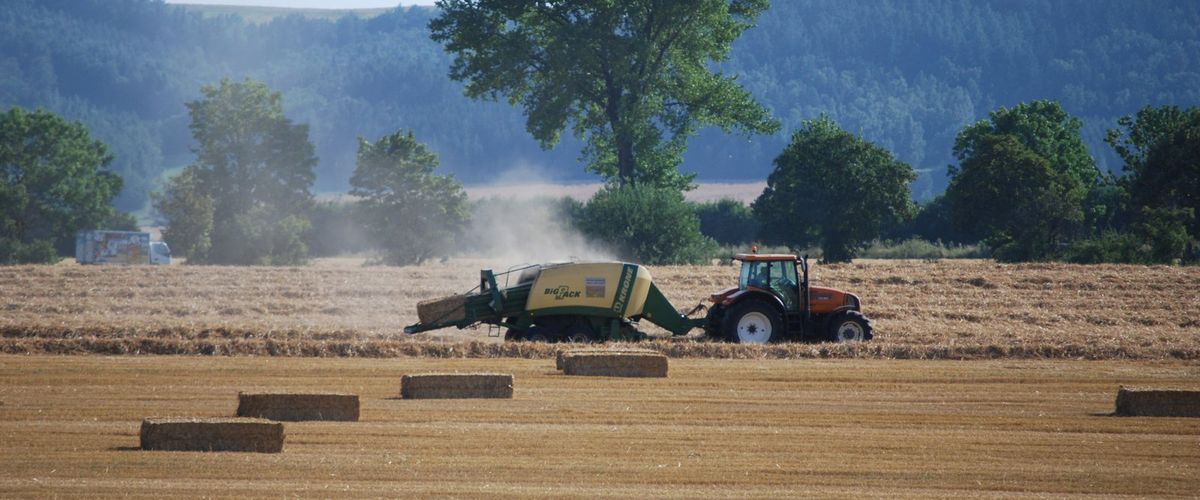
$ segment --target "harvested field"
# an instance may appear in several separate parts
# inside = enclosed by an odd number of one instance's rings
[[[462,331],[450,329],[409,336],[401,333],[403,326],[417,322],[416,303],[475,287],[481,266],[505,270],[510,263],[457,260],[407,268],[362,267],[349,260],[329,260],[308,267],[256,268],[180,266],[154,267],[14,266],[0,269],[0,353],[231,354],[302,356],[479,356],[550,357],[557,352],[553,347],[504,345],[484,328]],[[1000,264],[988,261],[862,261],[851,264],[814,266],[814,284],[844,289],[860,295],[877,331],[875,341],[857,347],[823,344],[747,347],[676,338],[646,345],[673,357],[789,358],[804,357],[850,357],[939,359],[1034,358],[1141,359],[1200,359],[1200,267],[1040,264]],[[662,290],[675,305],[686,308],[736,281],[735,266],[659,266],[651,269]],[[650,334],[663,334],[657,328],[643,326]]]
[[[140,446],[141,450],[160,451],[193,451],[216,452],[225,451],[244,452],[277,453],[282,451],[284,439],[283,424],[257,419],[211,418],[150,418],[142,421],[140,429]]]
[[[429,373],[401,376],[400,396],[405,399],[506,399],[514,397],[513,374],[477,373]]]
[[[358,421],[360,413],[360,403],[357,395],[349,394],[307,393],[238,393],[238,401],[237,416],[261,418],[278,421]]]
[[[668,360],[666,356],[658,353],[612,352],[587,352],[564,355],[562,359],[562,370],[565,375],[584,376],[627,377],[668,377]]]
[[[1109,417],[1118,384],[1133,387],[1196,387],[1200,366],[1190,362],[1022,360],[975,361],[803,360],[673,360],[670,379],[617,379],[566,377],[555,371],[551,359],[340,359],[155,356],[0,356],[0,497],[103,496],[329,496],[584,497],[935,497],[1194,496],[1200,485],[1200,426],[1186,418]],[[230,395],[245,387],[267,387],[296,392],[351,392],[363,398],[360,423],[304,422],[287,424],[287,444],[282,454],[138,452],[141,419],[148,415],[228,416],[238,402]],[[513,373],[521,381],[511,400],[395,400],[400,374],[437,370]]]

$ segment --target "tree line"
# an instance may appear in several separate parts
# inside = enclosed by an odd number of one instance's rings
[[[1149,107],[1121,119],[1106,139],[1125,163],[1123,177],[1102,173],[1082,138],[1082,122],[1050,99],[994,109],[987,118],[957,131],[946,193],[918,209],[911,188],[917,172],[888,149],[847,131],[827,114],[801,122],[775,161],[763,194],[748,208],[722,202],[702,209],[710,220],[749,215],[756,223],[755,239],[796,248],[819,245],[826,262],[850,261],[870,241],[886,234],[918,234],[930,239],[979,242],[1001,261],[1065,259],[1076,261],[1168,262],[1194,260],[1195,213],[1194,196],[1195,108]],[[623,258],[654,264],[701,261],[715,245],[695,208],[683,200],[694,178],[680,169],[688,141],[705,125],[746,134],[772,134],[782,124],[719,64],[768,5],[766,0],[701,0],[687,5],[634,1],[584,5],[440,0],[429,37],[443,44],[453,59],[448,74],[471,98],[505,101],[524,110],[527,132],[550,150],[568,129],[584,146],[583,162],[607,181],[604,188],[585,204],[563,204],[570,221],[586,234],[609,245]],[[298,264],[308,257],[317,159],[308,124],[296,124],[284,111],[281,94],[250,78],[201,87],[201,99],[187,103],[196,158],[154,195],[154,206],[165,222],[164,238],[196,264]],[[419,263],[440,253],[460,235],[469,215],[461,182],[435,173],[439,160],[410,130],[389,132],[374,142],[360,138],[349,193],[357,200],[349,213],[387,264]],[[87,219],[69,215],[84,208],[78,198],[107,202],[122,185],[107,168],[113,158],[77,124],[60,126],[79,142],[69,149],[91,150],[81,175],[52,187],[39,204],[27,201],[48,156],[57,153],[54,140],[35,135],[42,129],[23,126],[24,111],[13,109],[7,197],[15,207],[34,207],[7,223],[14,261],[40,245],[37,231],[121,216],[106,206]],[[38,216],[52,221],[55,210],[68,213],[58,225],[36,224]],[[53,245],[64,245],[65,235],[50,234]],[[76,162],[70,154],[51,162]],[[39,110],[49,123],[58,118]]]
[[[909,187],[915,172],[887,150],[843,129],[827,115],[806,121],[777,156],[765,190],[750,206],[733,200],[690,204],[676,185],[611,183],[586,202],[561,200],[555,209],[575,229],[615,250],[621,258],[652,264],[703,262],[717,254],[719,245],[775,244],[795,249],[818,248],[826,262],[849,261],[873,240],[913,238],[981,244],[997,260],[1148,263],[1194,263],[1197,259],[1197,205],[1200,201],[1200,108],[1148,107],[1122,119],[1107,135],[1108,143],[1125,162],[1122,177],[1100,172],[1080,137],[1080,122],[1054,101],[1035,101],[993,111],[988,119],[964,126],[957,135],[947,192],[926,204],[915,204]],[[397,131],[372,140],[360,138],[349,202],[317,202],[312,192],[316,159],[308,128],[285,117],[282,94],[250,79],[204,86],[201,99],[187,103],[197,147],[195,161],[169,180],[153,198],[168,244],[192,264],[296,265],[310,257],[374,249],[380,263],[405,266],[444,256],[459,245],[473,211],[462,184],[451,175],[438,173],[438,157],[410,131]],[[69,253],[76,229],[135,229],[135,220],[111,206],[123,180],[108,168],[114,158],[103,143],[91,138],[86,127],[43,110],[11,109],[0,117],[0,207],[0,263],[51,262]]]
[[[288,95],[288,118],[308,125],[317,158],[313,192],[346,192],[357,161],[357,135],[380,138],[403,124],[440,155],[441,167],[465,182],[479,184],[493,180],[496,169],[522,163],[550,166],[557,181],[591,179],[587,166],[620,169],[620,156],[576,162],[588,145],[565,128],[556,149],[541,150],[542,137],[527,133],[523,112],[503,102],[478,101],[462,96],[465,84],[446,78],[454,57],[430,37],[429,22],[442,12],[432,8],[398,8],[374,17],[347,16],[333,21],[286,13],[259,25],[231,15],[208,16],[191,8],[149,0],[10,0],[0,3],[0,104],[42,110],[84,123],[115,157],[107,168],[124,179],[115,204],[124,211],[141,210],[164,179],[192,162],[189,110],[181,104],[198,99],[200,86],[227,78],[253,77]],[[945,2],[937,0],[775,0],[729,47],[728,56],[707,63],[725,77],[731,77],[781,124],[776,131],[747,140],[741,134],[725,135],[722,123],[698,122],[678,169],[661,172],[718,181],[760,179],[771,174],[773,159],[805,121],[824,112],[841,127],[880,146],[915,168],[914,198],[926,203],[949,186],[945,166],[958,161],[952,153],[958,129],[1000,107],[1050,98],[1082,121],[1081,134],[1102,173],[1120,172],[1125,161],[1104,143],[1106,129],[1146,104],[1200,105],[1200,3],[1167,1],[1063,0]],[[666,160],[680,152],[672,134],[653,148]],[[686,101],[683,88],[669,93]]]

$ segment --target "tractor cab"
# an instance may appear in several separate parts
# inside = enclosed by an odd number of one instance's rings
[[[737,254],[733,258],[742,262],[738,286],[738,291],[755,289],[771,294],[778,298],[786,311],[799,311],[802,304],[800,300],[802,289],[807,288],[807,268],[806,261],[793,255],[779,254]],[[803,280],[798,273],[798,267],[802,272]]]

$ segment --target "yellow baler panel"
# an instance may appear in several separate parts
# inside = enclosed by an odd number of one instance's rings
[[[626,316],[640,313],[650,286],[650,273],[640,266],[618,262],[574,263],[556,265],[542,270],[530,291],[526,309],[533,312],[545,309],[569,307],[584,307],[610,310],[619,315]]]
[[[642,314],[644,305],[647,298],[652,281],[651,275],[647,269],[641,266],[637,266],[635,283],[632,289],[632,293],[624,312],[623,316],[628,317]]]

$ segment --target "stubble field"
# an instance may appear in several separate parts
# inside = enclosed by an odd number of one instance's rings
[[[415,306],[418,301],[468,290],[477,284],[481,266],[503,270],[508,263],[456,260],[407,268],[364,267],[352,260],[328,260],[309,267],[263,268],[181,266],[151,267],[20,266],[0,268],[0,352],[222,354],[391,357],[396,356],[542,357],[554,354],[554,346],[504,343],[488,335],[488,329],[445,330],[412,336],[401,333],[403,326],[416,322]],[[788,344],[759,347],[707,342],[692,337],[661,340],[647,344],[674,356],[759,358],[849,357],[941,359],[1022,358],[1151,359],[1200,359],[1200,267],[1082,266],[1059,264],[1000,264],[988,261],[860,261],[853,264],[814,266],[813,284],[844,289],[860,295],[876,329],[876,340],[862,345]],[[650,268],[659,286],[677,307],[690,308],[713,292],[736,283],[736,266],[660,266]],[[665,333],[644,324],[650,334]]]
[[[1192,418],[1110,417],[1117,385],[1188,386],[1200,377],[1200,366],[1180,361],[981,360],[977,361],[672,359],[669,379],[631,379],[562,376],[548,359],[346,359],[165,356],[0,356],[0,496],[141,496],[279,496],[648,498],[749,497],[934,497],[1193,496],[1200,485],[1200,428]],[[238,391],[349,391],[362,397],[362,421],[285,423],[286,442],[281,454],[138,451],[140,419],[155,416],[224,417],[234,415]],[[514,398],[501,400],[398,400],[400,375],[429,371],[497,371],[514,374]]]
[[[1195,268],[877,261],[815,267],[814,284],[857,292],[877,328],[875,341],[858,345],[802,344],[739,346],[687,337],[642,343],[672,357],[668,379],[567,377],[552,369],[556,345],[502,342],[482,329],[407,336],[399,330],[415,320],[416,302],[474,287],[480,267],[504,268],[496,263],[457,260],[410,268],[367,268],[345,259],[296,268],[22,266],[0,270],[0,496],[226,496],[687,497],[737,497],[1192,496],[1200,485],[1200,429],[1195,419],[1110,417],[1118,385],[1197,389],[1200,378],[1200,273]],[[283,454],[138,452],[138,425],[146,417],[228,417],[234,413],[238,391],[351,392],[362,397],[362,421],[350,423],[288,423]],[[513,400],[396,400],[402,374],[482,371],[515,374]],[[727,266],[652,267],[656,281],[678,307],[688,307],[736,281],[736,268]]]

